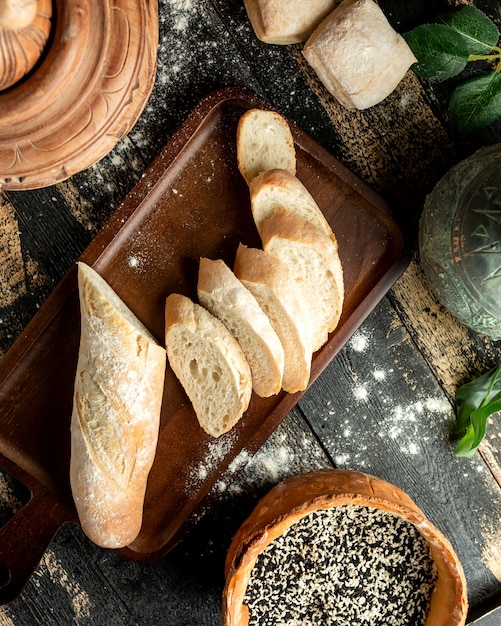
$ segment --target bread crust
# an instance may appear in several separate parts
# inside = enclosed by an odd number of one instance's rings
[[[78,277],[81,312],[81,335],[74,391],[71,432],[70,483],[79,518],[84,532],[97,545],[108,548],[119,548],[131,544],[140,531],[147,479],[156,451],[166,363],[165,350],[95,271],[82,263],[78,264]]]
[[[328,237],[335,239],[330,225],[311,194],[297,177],[286,170],[278,169],[272,169],[257,175],[251,182],[249,187],[251,202],[251,208],[258,231],[261,235],[263,221],[271,216],[277,208],[282,208],[299,215],[310,222]]]
[[[312,352],[311,333],[311,321],[308,310],[302,301],[299,293],[286,265],[278,258],[261,249],[253,248],[240,244],[237,250],[234,267],[234,273],[256,298],[263,310],[268,316],[282,344],[284,351],[284,369],[282,386],[285,391],[292,393],[306,389],[310,376]]]
[[[265,43],[283,45],[297,43],[305,41],[315,28],[336,5],[338,0],[294,0],[243,0],[251,24],[257,37]]]
[[[236,145],[237,149],[237,166],[248,185],[255,176],[270,169],[284,169],[294,174],[296,173],[296,154],[292,132],[285,118],[275,111],[254,108],[247,111],[241,115],[237,127]]]
[[[241,418],[248,407],[252,392],[252,381],[250,368],[241,348],[237,341],[223,324],[208,311],[185,296],[173,293],[167,297],[165,308],[165,329],[167,353],[170,365],[190,399],[199,423],[203,430],[213,437],[217,437],[229,431]],[[214,365],[218,371],[218,379],[210,379]],[[224,385],[224,395],[219,391]]]
[[[292,477],[278,484],[260,500],[251,514],[235,534],[227,554],[225,566],[226,581],[223,596],[223,626],[247,626],[249,621],[248,609],[243,603],[246,589],[256,560],[265,547],[303,517],[314,511],[345,505],[359,505],[377,508],[397,515],[414,525],[429,544],[438,574],[425,626],[464,626],[467,614],[467,590],[465,576],[460,562],[449,541],[425,516],[408,495],[396,486],[369,474],[348,470],[328,469]]]
[[[200,303],[215,316],[222,321],[238,341],[246,357],[251,369],[253,390],[261,397],[276,395],[281,390],[284,365],[284,352],[283,347],[270,321],[251,292],[241,283],[230,268],[220,259],[214,260],[201,257],[197,290]]]
[[[375,105],[383,100],[395,89],[410,67],[417,60],[404,39],[392,28],[380,7],[372,0],[345,0],[325,18],[312,34],[304,46],[302,53],[328,91],[346,108],[365,109]]]
[[[326,236],[308,221],[299,216],[284,209],[277,209],[270,218],[264,220],[262,227],[262,241],[264,249],[278,256],[286,263],[291,261],[287,257],[293,256],[296,260],[307,255],[317,260],[319,267],[312,267],[303,260],[298,260],[291,273],[298,284],[304,300],[309,310],[312,323],[312,349],[316,352],[327,340],[328,334],[337,328],[341,315],[344,301],[344,282],[343,271],[338,252],[338,244],[336,238]],[[325,306],[321,311],[318,302],[323,302]]]

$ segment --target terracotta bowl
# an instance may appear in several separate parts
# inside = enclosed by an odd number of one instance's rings
[[[374,517],[400,527],[398,538],[404,533],[416,538],[424,548],[432,572],[424,606],[426,626],[453,626],[465,624],[467,612],[467,589],[463,569],[449,541],[425,516],[412,500],[396,486],[373,476],[358,472],[332,469],[306,474],[287,479],[271,490],[257,505],[253,512],[236,533],[228,551],[225,570],[226,580],[223,596],[223,626],[246,626],[250,623],[261,623],[250,620],[251,611],[245,603],[250,581],[256,579],[258,571],[263,571],[263,550],[269,555],[270,547],[284,551],[284,536],[305,537],[297,531],[311,519],[327,514],[344,515],[344,511]],[[280,572],[277,579],[286,575],[287,568],[275,563],[265,578]],[[327,551],[335,557],[339,551],[333,540]],[[360,535],[356,542],[357,550],[364,548],[365,535]],[[389,587],[399,583],[399,575],[395,571]],[[383,536],[390,535],[389,531],[383,525]],[[334,511],[335,507],[349,507]],[[323,577],[319,567],[318,578]],[[325,626],[325,622],[319,621],[319,626]],[[273,595],[267,591],[266,599]],[[279,605],[281,596],[274,602]],[[409,561],[403,560],[405,568]]]
[[[154,84],[158,41],[158,3],[144,0],[55,0],[48,5],[55,10],[48,17],[44,1],[39,0],[39,13],[34,23],[19,31],[2,35],[22,43],[26,37],[37,38],[38,62],[23,78],[0,92],[0,189],[9,190],[35,189],[56,184],[100,161],[133,127],[145,107]],[[51,29],[51,35],[46,43],[38,19]],[[6,71],[7,58],[0,54],[0,75]],[[26,54],[24,50],[13,62],[14,71]]]

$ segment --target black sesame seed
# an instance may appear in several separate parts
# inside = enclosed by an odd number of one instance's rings
[[[313,512],[307,515],[270,543],[259,556],[252,571],[244,600],[249,609],[249,626],[421,626],[425,623],[431,595],[437,575],[428,544],[413,525],[396,515],[376,508],[353,505],[347,505]]]

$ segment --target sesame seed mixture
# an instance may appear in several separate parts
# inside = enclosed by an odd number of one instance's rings
[[[251,574],[244,601],[249,608],[249,626],[393,626],[424,626],[436,575],[436,568],[431,557],[428,544],[413,525],[394,514],[376,508],[354,505],[347,505],[312,512],[303,518],[269,544],[258,557]]]

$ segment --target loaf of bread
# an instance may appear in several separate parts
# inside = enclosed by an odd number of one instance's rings
[[[292,133],[288,124],[284,117],[274,111],[258,109],[250,109],[240,117],[237,128],[237,164],[240,172],[248,184],[259,174],[271,169],[283,169],[288,171],[292,174],[296,174],[296,153]]]
[[[311,331],[312,333],[311,321],[307,307],[301,297],[299,289],[292,277],[287,266],[276,256],[261,249],[251,248],[240,244],[236,256],[234,267],[235,276],[241,281],[254,296],[269,319],[282,344],[284,352],[284,366],[282,388],[290,394],[306,389],[310,376],[312,354]]]
[[[285,170],[273,169],[260,174],[253,179],[250,185],[251,208],[254,221],[259,233],[261,233],[263,221],[268,218],[279,208],[284,208],[291,212],[299,215],[309,221],[327,236],[333,237],[331,228],[324,215],[307,189],[295,175]]]
[[[344,284],[343,271],[338,252],[337,241],[321,232],[307,220],[284,209],[277,209],[262,225],[262,237],[263,249],[279,257],[288,268],[300,291],[302,297],[308,308],[312,324],[312,351],[316,351],[328,340],[328,334],[338,326],[344,299]]]
[[[238,341],[250,366],[252,377],[252,388],[259,397],[268,397],[276,394],[281,390],[284,365],[284,351],[281,343],[267,316],[261,308],[253,295],[238,279],[230,268],[221,259],[215,260],[200,258],[197,292],[200,303],[226,326]]]
[[[97,545],[108,548],[120,548],[132,543],[140,531],[147,479],[156,452],[166,364],[165,350],[154,338],[99,274],[84,263],[78,263],[78,280],[81,316],[81,336],[75,381],[71,431],[70,483],[78,515],[84,532]]]
[[[326,17],[310,36],[303,49],[304,56],[328,91],[346,108],[364,109],[376,105],[388,96],[397,86],[413,63],[417,61],[407,43],[391,26],[382,10],[374,0],[345,0]]]
[[[337,4],[337,0],[243,0],[250,21],[256,35],[263,42],[273,44],[291,44],[305,41],[314,29]]]
[[[200,425],[205,432],[214,437],[218,437],[232,428],[240,419],[249,406],[252,390],[252,380],[249,365],[238,342],[222,322],[201,306],[185,296],[173,293],[167,296],[165,310],[165,324],[166,346],[169,363],[191,402]]]

